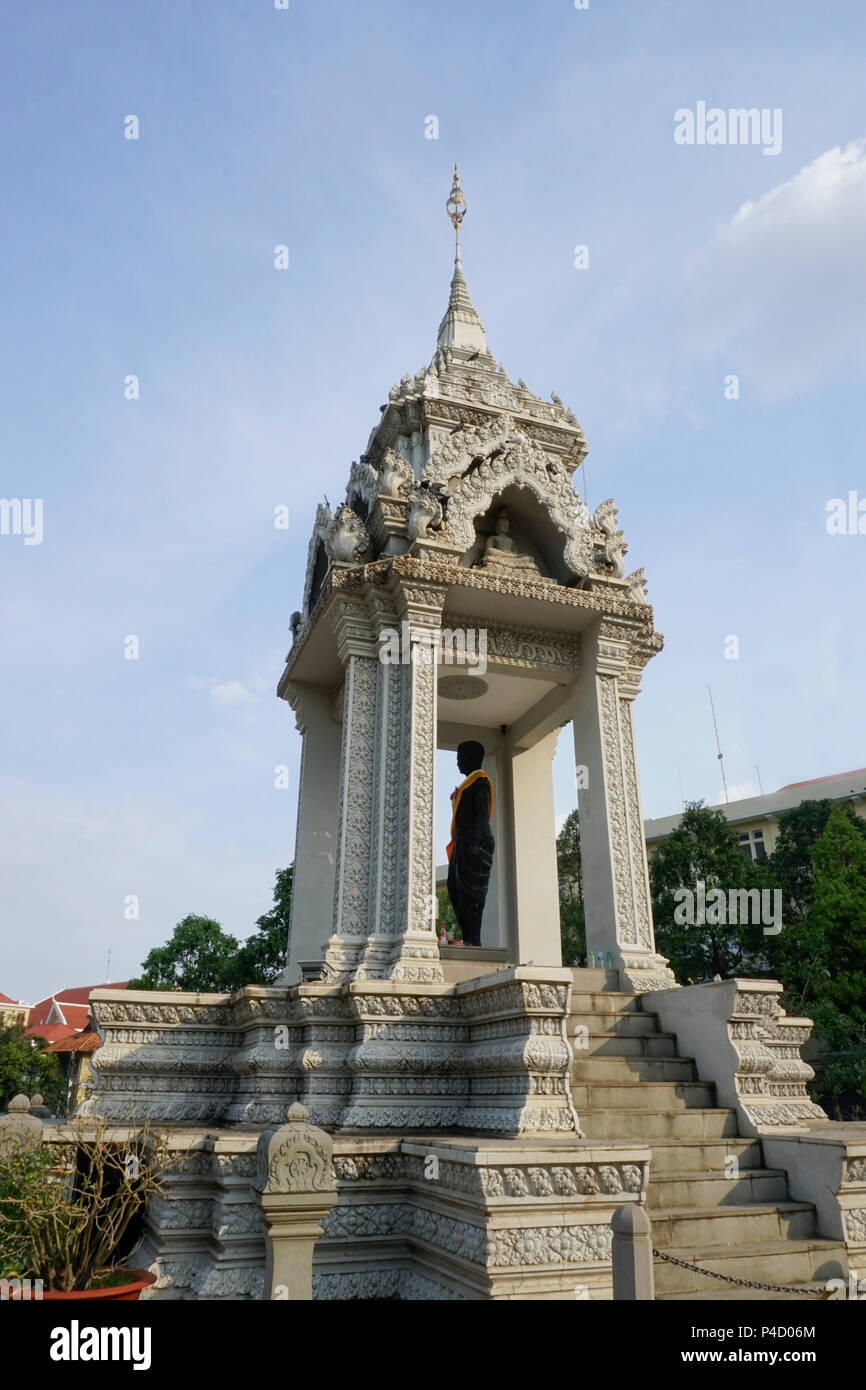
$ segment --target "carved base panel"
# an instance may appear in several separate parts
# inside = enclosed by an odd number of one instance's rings
[[[571,972],[517,967],[457,984],[418,980],[357,980],[349,986],[315,982],[287,988],[250,988],[235,996],[186,996],[118,991],[98,991],[93,1000],[94,1019],[105,1041],[94,1057],[98,1083],[89,1107],[93,1113],[123,1122],[134,1112],[173,1124],[214,1123],[247,1127],[280,1124],[290,1103],[302,1101],[313,1123],[331,1129],[464,1129],[471,1132],[508,1134],[579,1133],[570,1093],[571,1050],[565,1033]]]
[[[380,1299],[451,1301],[490,1299],[610,1299],[610,1221],[615,1208],[645,1199],[650,1153],[646,1148],[583,1143],[572,1138],[472,1140],[440,1134],[410,1139],[340,1135],[334,1137],[333,1165],[338,1199],[326,1216],[314,1253],[313,1296],[317,1300]],[[259,1300],[264,1296],[265,1242],[262,1212],[256,1189],[262,1183],[260,1134],[223,1130],[176,1137],[175,1149],[185,1159],[166,1180],[164,1196],[150,1205],[140,1261],[159,1275],[148,1296],[155,1299]]]
[[[677,982],[666,958],[656,953],[638,953],[624,952],[618,964],[622,989],[636,993],[645,993],[677,987]]]

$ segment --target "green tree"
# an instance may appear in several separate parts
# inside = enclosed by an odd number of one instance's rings
[[[443,887],[437,890],[437,914],[436,918],[437,936],[441,925],[447,928],[455,928],[457,924],[456,917],[447,889]]]
[[[859,1096],[861,1108],[866,1094],[866,1011],[862,1008],[855,1008],[850,1015],[844,1013],[827,998],[819,998],[809,1003],[808,1014],[815,1024],[814,1035],[822,1043],[822,1050],[815,1062],[817,1077],[816,1085],[820,1093],[836,1098],[846,1093]],[[843,1119],[842,1114],[838,1113],[836,1118]]]
[[[839,906],[838,893],[834,883],[845,856],[839,854],[839,837],[847,828],[846,842],[856,851],[858,844],[866,851],[866,825],[846,807],[842,809],[829,800],[804,802],[781,817],[778,841],[769,863],[770,871],[784,894],[784,931],[768,943],[768,953],[773,970],[785,986],[784,1006],[795,1013],[801,1013],[807,1002],[833,996],[832,981],[840,971],[840,958],[834,948],[828,932]],[[819,878],[818,860],[821,864],[821,913],[814,911]],[[843,1027],[826,1015],[828,1026],[836,1036]],[[836,828],[825,842],[831,819]],[[821,1035],[821,1026],[816,1018],[816,1037]]]
[[[812,850],[825,829],[834,804],[830,799],[807,800],[780,816],[779,832],[774,851],[769,862],[775,884],[782,889],[784,896],[784,919],[786,926],[803,921],[808,915],[812,901],[814,877]],[[843,813],[860,835],[866,839],[866,822],[857,816],[846,806]]]
[[[214,992],[230,991],[236,988],[238,945],[236,938],[224,932],[218,922],[206,917],[190,914],[177,924],[170,939],[164,946],[152,949],[142,964],[142,976],[129,983],[129,988],[138,989]]]
[[[813,850],[814,885],[809,920],[815,930],[825,938],[829,976],[821,991],[823,996],[843,1013],[852,1016],[866,1006],[866,841],[839,807],[833,805],[824,831]]]
[[[293,866],[277,871],[272,908],[257,919],[256,930],[239,948],[234,966],[234,988],[242,988],[245,984],[272,985],[278,981],[285,967],[288,943],[293,877]]]
[[[55,1110],[59,1104],[63,1093],[63,1077],[57,1054],[44,1054],[40,1049],[46,1046],[46,1039],[27,1036],[24,1025],[18,1023],[0,1027],[0,1106],[5,1107],[16,1094],[24,1094],[29,1097],[39,1092],[50,1109]]]
[[[713,889],[722,889],[727,899],[730,891],[771,888],[772,879],[766,866],[752,861],[740,848],[736,836],[721,811],[705,807],[702,802],[688,802],[679,825],[658,847],[650,860],[650,878],[657,947],[670,961],[671,967],[680,983],[701,981],[719,975],[724,978],[737,974],[748,976],[766,973],[766,939],[761,925],[702,922],[680,924],[675,919],[677,889],[688,889],[697,895],[698,885],[703,882],[706,895]]]
[[[580,964],[586,957],[585,911],[583,902],[579,815],[577,808],[569,813],[557,838],[557,864],[560,917],[560,930],[563,965]]]

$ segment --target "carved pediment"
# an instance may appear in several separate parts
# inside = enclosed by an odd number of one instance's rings
[[[575,575],[585,574],[591,567],[593,547],[590,517],[586,508],[573,487],[568,471],[560,461],[533,447],[515,430],[511,421],[511,430],[506,438],[493,444],[485,456],[472,459],[456,482],[452,481],[445,522],[440,533],[442,540],[466,552],[476,540],[474,523],[507,488],[525,488],[541,503],[563,538],[565,563]],[[435,471],[437,455],[428,468]]]

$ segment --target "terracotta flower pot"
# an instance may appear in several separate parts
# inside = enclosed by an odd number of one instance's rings
[[[145,1269],[127,1269],[120,1272],[128,1276],[128,1282],[107,1287],[66,1292],[62,1291],[45,1291],[42,1296],[43,1301],[93,1300],[110,1301],[137,1301],[143,1289],[150,1286],[156,1281],[157,1275]]]

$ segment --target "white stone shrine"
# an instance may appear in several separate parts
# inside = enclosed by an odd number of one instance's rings
[[[465,208],[456,175],[448,208],[459,239],[449,300],[431,363],[394,387],[336,511],[319,506],[310,545],[304,596],[279,693],[294,708],[303,748],[290,939],[284,983],[215,995],[95,990],[91,1007],[103,1043],[93,1058],[97,1089],[87,1108],[123,1125],[142,1113],[172,1129],[172,1144],[184,1159],[148,1212],[144,1257],[159,1277],[151,1297],[267,1298],[279,1280],[293,1298],[610,1299],[612,1219],[619,1209],[640,1203],[651,1217],[619,1210],[618,1238],[636,1230],[656,1249],[656,1297],[709,1297],[717,1274],[771,1282],[781,1300],[866,1259],[866,1125],[832,1125],[807,1094],[812,1071],[799,1055],[812,1023],[783,1013],[776,981],[728,980],[680,989],[655,949],[632,718],[643,666],[661,647],[640,569],[625,576],[626,545],[610,500],[589,514],[572,481],[587,447],[572,411],[512,382],[490,352],[461,269],[459,231]],[[435,754],[470,738],[482,742],[493,788],[496,849],[480,949],[439,948],[435,933]],[[607,968],[567,969],[561,963],[551,760],[560,729],[570,722],[574,732],[588,948]]]
[[[632,715],[643,666],[661,646],[645,596],[642,570],[624,574],[625,542],[611,500],[590,515],[572,481],[588,449],[580,425],[558,397],[543,402],[521,380],[515,385],[487,347],[484,327],[470,299],[461,264],[459,230],[465,209],[456,174],[449,209],[458,236],[448,305],[431,363],[395,386],[360,460],[351,467],[345,502],[335,511],[320,505],[310,546],[303,608],[293,622],[294,642],[278,692],[296,711],[303,752],[287,984],[301,980],[303,964],[323,959],[326,980],[374,979],[440,981],[443,975],[435,932],[435,752],[474,738],[484,745],[494,792],[496,855],[484,926],[483,946],[503,949],[509,961],[561,966],[552,776],[552,756],[561,727],[572,723],[577,767],[588,944],[637,991],[668,987],[674,980],[654,944]],[[398,662],[386,660],[394,632],[404,637]],[[486,672],[472,675],[479,643],[486,644]]]

